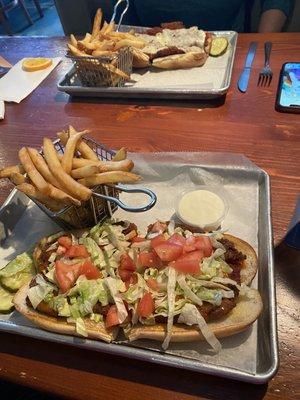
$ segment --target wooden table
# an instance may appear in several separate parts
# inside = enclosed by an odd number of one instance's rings
[[[4,379],[19,383],[73,399],[93,398],[116,399],[218,399],[299,399],[299,335],[296,330],[299,314],[296,310],[296,275],[299,270],[299,252],[293,251],[280,243],[285,234],[300,191],[300,115],[278,113],[273,110],[280,66],[287,61],[299,61],[300,45],[300,34],[269,34],[268,35],[246,34],[239,36],[231,87],[225,101],[206,102],[176,101],[121,101],[100,99],[72,100],[66,95],[57,91],[56,84],[69,65],[65,60],[26,100],[18,104],[6,104],[6,118],[0,124],[0,166],[17,163],[17,149],[24,145],[40,146],[43,136],[54,137],[56,132],[69,124],[91,130],[92,136],[113,149],[124,145],[131,151],[223,151],[243,153],[271,175],[272,201],[277,278],[278,322],[281,366],[276,376],[268,385],[256,386],[184,371],[67,347],[59,345],[2,333],[0,337],[0,376]],[[26,56],[52,56],[65,54],[65,38],[0,38],[0,54],[13,63]],[[243,66],[249,43],[252,39],[259,41],[259,47],[255,58],[248,91],[243,95],[237,90],[236,83]],[[271,61],[274,77],[270,88],[260,88],[256,86],[259,71],[263,64],[263,44],[267,39],[273,42]],[[4,201],[12,187],[1,181],[0,202]]]

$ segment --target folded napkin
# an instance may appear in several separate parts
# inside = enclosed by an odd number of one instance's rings
[[[5,110],[4,105],[4,101],[14,102],[19,103],[33,91],[52,71],[58,64],[61,60],[60,56],[52,59],[52,65],[49,67],[43,70],[32,72],[27,72],[22,69],[22,65],[23,59],[13,66],[9,72],[0,79],[0,119],[4,117]]]

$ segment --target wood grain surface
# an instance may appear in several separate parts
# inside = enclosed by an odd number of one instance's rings
[[[69,67],[69,63],[65,59],[35,91],[19,104],[6,104],[6,117],[0,124],[0,167],[17,162],[17,151],[22,145],[41,146],[43,136],[55,137],[55,133],[70,123],[76,127],[90,129],[93,137],[111,148],[125,146],[131,151],[141,152],[164,151],[209,151],[242,153],[271,175],[272,204],[277,280],[278,324],[281,366],[278,373],[267,385],[257,386],[106,355],[3,333],[0,334],[0,377],[71,399],[116,399],[203,399],[296,399],[300,397],[299,384],[299,311],[297,305],[299,290],[295,284],[300,272],[299,252],[288,248],[282,243],[300,191],[300,115],[279,113],[274,110],[275,97],[281,65],[287,61],[299,61],[300,47],[300,33],[284,33],[263,35],[242,33],[239,37],[231,87],[226,98],[212,102],[194,101],[137,100],[75,99],[57,91],[56,84]],[[0,41],[0,55],[13,64],[23,57],[32,56],[65,56],[65,38],[50,38],[2,37]],[[243,94],[238,91],[236,84],[243,67],[249,44],[253,40],[257,40],[259,44],[247,93]],[[272,85],[267,88],[257,87],[258,72],[263,65],[263,43],[268,40],[273,42],[271,65],[274,75]],[[0,204],[12,189],[8,183],[1,181],[0,186]]]

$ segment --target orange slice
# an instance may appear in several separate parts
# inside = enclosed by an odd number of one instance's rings
[[[48,58],[28,58],[23,60],[22,67],[23,70],[28,72],[32,72],[40,70],[45,69],[52,65],[52,60]]]

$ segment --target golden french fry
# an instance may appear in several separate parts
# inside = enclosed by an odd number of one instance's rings
[[[50,191],[50,189],[49,185],[37,169],[33,163],[27,150],[24,146],[19,152],[19,158],[24,168],[30,179],[40,192],[41,192],[46,195],[48,195]]]
[[[134,166],[134,164],[132,160],[128,159],[124,160],[116,161],[110,161],[104,162],[99,165],[99,170],[100,172],[117,171],[123,171],[127,172],[132,170]]]
[[[50,189],[49,197],[50,197],[65,204],[66,205],[73,205],[80,206],[81,204],[81,202],[63,191],[63,190],[57,188],[50,184],[51,191]]]
[[[113,65],[111,64],[106,63],[102,63],[101,66],[111,72],[112,72],[118,76],[126,80],[131,80],[130,76],[125,73]]]
[[[107,35],[111,32],[114,31],[115,27],[115,22],[113,21],[109,23],[106,28],[104,32],[105,35]]]
[[[102,27],[103,28],[101,28],[99,33],[102,34],[105,32],[108,26],[107,22],[105,20],[104,23]]]
[[[130,29],[130,32],[129,30],[128,34],[133,35],[135,35],[135,30],[134,29]]]
[[[8,178],[10,177],[12,173],[17,173],[24,174],[25,172],[25,171],[22,165],[14,165],[12,166],[6,167],[1,169],[0,172],[0,178]]]
[[[83,158],[73,158],[72,165],[73,170],[76,169],[86,166],[97,165],[99,165],[103,163],[101,160],[96,161],[94,160]]]
[[[70,194],[77,199],[87,201],[91,196],[92,192],[88,189],[76,181],[69,175],[66,173],[62,167],[53,144],[51,140],[47,138],[44,138],[43,143],[44,156],[51,172],[58,181],[61,186]]]
[[[145,42],[141,40],[136,39],[134,40],[126,39],[122,39],[115,44],[115,48],[116,50],[121,48],[123,47],[127,47],[127,46],[141,49],[141,48],[145,47]]]
[[[72,45],[68,43],[67,45],[73,55],[79,57],[88,57],[89,55],[85,53],[82,51],[81,51]]]
[[[98,45],[97,50],[108,51],[113,51],[115,46],[116,42],[115,40],[106,40],[102,42],[101,41],[101,45]]]
[[[102,12],[101,8],[98,8],[96,12],[93,24],[93,27],[92,31],[91,40],[93,40],[97,38],[99,34],[100,30],[100,28],[102,20]]]
[[[81,140],[77,144],[76,149],[79,150],[82,156],[88,159],[96,161],[99,161],[96,153],[92,150],[88,144]],[[57,134],[60,139],[61,142],[65,147],[69,136],[67,132],[60,132]],[[69,128],[69,134],[72,135],[78,132],[70,125]],[[87,133],[90,131],[86,130],[83,132]]]
[[[17,185],[27,182],[27,178],[24,175],[17,172],[10,174],[10,179],[13,184],[17,186]]]
[[[72,34],[71,33],[70,38],[71,45],[75,47],[76,49],[77,45],[77,41],[74,35]]]
[[[32,148],[27,148],[27,150],[29,154],[32,161],[36,168],[44,178],[47,181],[58,188],[62,188],[61,187],[59,183],[52,174],[46,162],[42,156],[36,149]]]
[[[113,157],[112,160],[114,161],[118,161],[125,160],[127,157],[127,152],[126,148],[122,147],[123,148],[119,149]]]
[[[85,52],[92,51],[96,50],[98,48],[99,44],[95,42],[92,43],[88,42],[80,42],[79,40],[78,45],[78,46],[80,50]]]
[[[48,208],[53,211],[58,211],[64,207],[64,206],[65,205],[58,201],[52,199],[38,191],[33,185],[26,183],[22,183],[17,186],[18,191],[19,190],[28,196],[37,200],[43,204]]]
[[[61,165],[64,170],[69,175],[72,169],[72,162],[77,143],[86,132],[82,131],[70,136],[66,144],[64,153],[61,161]]]
[[[87,165],[76,169],[74,169],[71,171],[71,175],[74,179],[78,179],[87,177],[98,173],[99,171],[99,166],[97,165]]]
[[[116,55],[117,53],[112,51],[104,50],[97,50],[99,49],[92,51],[92,56],[99,57],[103,56],[112,57]]]
[[[100,184],[113,183],[135,183],[140,181],[141,177],[140,176],[130,172],[118,171],[111,171],[109,172],[105,172],[88,177],[84,178],[78,180],[79,183],[87,187],[92,187],[96,186]]]

